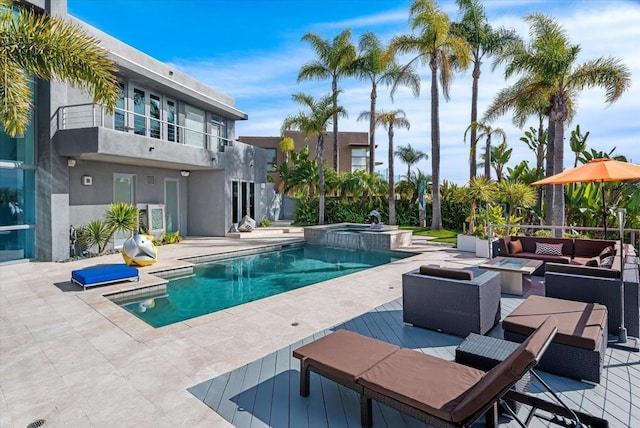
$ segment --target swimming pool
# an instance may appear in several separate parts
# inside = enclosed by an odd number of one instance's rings
[[[155,327],[161,327],[288,291],[385,264],[413,255],[412,253],[396,252],[377,252],[308,245],[298,247],[281,249],[264,253],[219,260],[198,265],[194,269],[194,275],[187,277],[170,280],[162,294],[144,296],[118,302],[121,307]]]

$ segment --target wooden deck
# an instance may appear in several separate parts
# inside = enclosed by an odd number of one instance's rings
[[[274,427],[278,428],[329,427],[360,427],[359,399],[356,393],[313,373],[311,379],[310,396],[306,398],[299,396],[299,361],[291,356],[293,350],[336,329],[347,329],[405,347],[411,348],[453,361],[455,349],[463,339],[402,324],[402,299],[397,299],[329,330],[325,330],[237,369],[189,388],[190,392],[236,427]],[[609,348],[606,354],[603,379],[599,385],[570,379],[542,372],[537,372],[570,407],[608,420],[611,427],[640,427],[640,354]],[[388,407],[374,402],[373,426],[394,428],[407,427],[425,427],[423,424]],[[522,299],[503,295],[502,302],[503,318],[517,306]],[[501,417],[501,427],[518,427],[515,422]],[[533,394],[543,394],[535,381],[530,390]],[[530,426],[554,426],[535,419]],[[490,332],[492,336],[501,337],[502,332],[499,326]],[[473,426],[484,426],[481,421]]]

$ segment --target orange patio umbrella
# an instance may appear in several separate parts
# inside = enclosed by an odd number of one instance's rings
[[[596,158],[576,168],[570,169],[546,178],[532,183],[532,185],[549,185],[573,183],[600,182],[636,180],[640,180],[640,165],[619,161],[609,158]],[[604,186],[602,186],[604,231],[606,239],[606,206],[604,190]]]

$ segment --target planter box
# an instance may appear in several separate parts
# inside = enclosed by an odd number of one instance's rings
[[[489,252],[489,243],[487,239],[484,239],[476,238],[475,247],[475,253],[477,257],[488,258],[490,257]]]
[[[476,252],[476,237],[472,235],[457,234],[457,250],[467,252],[472,252],[472,253]]]

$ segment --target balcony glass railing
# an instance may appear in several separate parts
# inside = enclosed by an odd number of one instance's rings
[[[216,151],[223,151],[225,146],[232,146],[232,140],[221,136],[186,127],[173,122],[169,122],[152,116],[138,114],[132,111],[121,109],[115,109],[113,116],[107,116],[104,107],[98,104],[87,103],[60,107],[54,118],[54,124],[57,130],[80,129],[80,128],[99,127],[107,128],[157,139],[170,142],[204,148]]]

